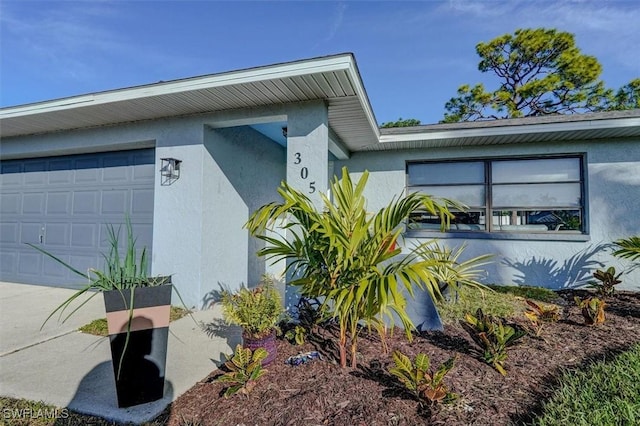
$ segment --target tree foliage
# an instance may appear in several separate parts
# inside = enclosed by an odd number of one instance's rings
[[[391,122],[385,122],[381,124],[381,128],[385,128],[406,127],[410,127],[417,126],[421,124],[421,120],[410,118],[412,119],[404,119],[400,117],[397,121]]]
[[[475,47],[480,59],[478,68],[482,73],[493,72],[498,78],[501,84],[495,91],[489,91],[481,84],[460,86],[456,97],[450,99],[445,105],[446,111],[443,122],[453,122],[577,113],[634,108],[639,107],[640,79],[635,79],[615,93],[605,87],[604,82],[598,79],[603,68],[595,57],[583,54],[576,45],[573,34],[552,29],[520,29],[511,34],[502,35],[486,43],[480,43]]]

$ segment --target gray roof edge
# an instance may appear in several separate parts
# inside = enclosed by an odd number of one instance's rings
[[[103,96],[155,88],[165,87],[169,88],[176,85],[208,79],[215,78],[220,78],[239,74],[264,71],[290,66],[300,65],[329,60],[348,59],[351,63],[355,65],[355,55],[351,52],[345,52],[328,55],[264,65],[195,76],[125,87],[81,94],[23,104],[0,107],[0,116],[9,114],[15,111],[24,110],[36,113],[41,110],[46,110],[49,106],[72,105],[83,106],[81,105],[91,102],[94,98]],[[357,72],[358,77],[361,75]]]
[[[380,132],[382,136],[409,135],[423,133],[425,134],[437,132],[476,129],[513,128],[514,133],[518,133],[517,127],[547,124],[555,124],[570,123],[589,122],[601,120],[613,120],[633,118],[640,118],[640,109],[630,109],[632,110],[597,112],[593,113],[567,114],[559,114],[537,117],[530,117],[476,121],[470,122],[444,123],[432,124],[408,127],[388,128],[381,128]]]

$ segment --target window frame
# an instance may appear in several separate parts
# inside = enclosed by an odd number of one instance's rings
[[[466,230],[447,230],[443,232],[439,230],[414,228],[406,227],[406,237],[486,239],[552,240],[571,241],[586,241],[590,240],[589,231],[587,153],[581,152],[579,153],[569,153],[542,155],[503,156],[434,159],[430,160],[409,160],[405,162],[405,190],[408,194],[412,188],[423,186],[456,186],[456,184],[445,183],[429,185],[410,185],[409,169],[411,165],[422,164],[465,163],[482,162],[484,166],[484,189],[485,195],[484,204],[480,211],[485,217],[485,229],[481,230],[474,229]],[[493,203],[493,186],[516,184],[542,184],[579,183],[580,191],[580,205],[573,209],[566,210],[578,210],[582,217],[581,229],[574,231],[508,231],[496,230],[493,221],[493,212],[495,211]],[[579,180],[538,182],[528,183],[510,182],[492,183],[493,163],[503,161],[549,160],[554,159],[570,159],[578,159],[579,171]],[[516,212],[531,210],[531,208],[520,208],[516,206],[511,209]],[[543,211],[544,206],[534,207]],[[479,210],[471,206],[471,211]],[[547,209],[552,210],[555,205]]]

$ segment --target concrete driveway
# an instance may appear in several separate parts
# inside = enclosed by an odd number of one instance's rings
[[[105,317],[102,294],[98,294],[63,324],[58,321],[58,316],[54,317],[40,330],[44,320],[57,306],[72,294],[75,290],[0,282],[0,395],[45,402],[59,407],[102,417],[114,421],[139,423],[153,419],[171,402],[214,370],[222,355],[230,353],[241,340],[240,330],[224,328],[224,333],[205,333],[201,324],[219,324],[222,316],[218,308],[199,312],[171,323],[165,380],[165,395],[162,400],[125,409],[117,408],[114,380],[108,338],[89,335],[76,331],[79,327],[95,319]]]

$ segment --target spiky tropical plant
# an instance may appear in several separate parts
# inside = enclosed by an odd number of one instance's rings
[[[640,262],[640,236],[634,236],[626,239],[621,239],[614,242],[614,243],[618,248],[613,254],[618,257]]]
[[[414,286],[425,287],[435,299],[441,298],[438,279],[430,269],[438,260],[421,258],[418,253],[427,243],[421,244],[401,257],[397,256],[401,250],[393,247],[403,230],[403,225],[412,212],[422,209],[440,217],[444,228],[448,226],[452,216],[448,207],[463,209],[462,205],[447,199],[435,199],[425,194],[411,193],[403,197],[394,197],[389,204],[374,214],[367,213],[364,191],[369,174],[366,170],[354,186],[347,169],[342,168],[342,180],[335,177],[331,185],[333,201],[322,195],[324,210],[319,210],[306,195],[283,182],[278,190],[283,202],[268,204],[258,209],[245,224],[251,233],[267,243],[258,254],[274,261],[287,259],[287,270],[294,279],[289,283],[300,288],[301,296],[323,300],[338,323],[340,331],[339,345],[341,367],[347,366],[347,342],[350,337],[351,366],[355,368],[359,324],[363,322],[377,330],[384,342],[385,326],[383,316],[393,321],[393,313],[400,320],[409,339],[414,326],[405,311],[406,303],[403,288],[412,298]],[[264,234],[267,229],[274,230],[278,225],[289,232],[287,237],[274,237]]]
[[[424,245],[417,249],[417,253],[424,259],[431,259],[435,261],[430,268],[439,281],[441,289],[448,287],[456,290],[463,286],[475,287],[483,290],[492,291],[489,287],[482,285],[478,280],[487,273],[482,267],[487,264],[491,263],[492,255],[488,254],[478,256],[464,261],[460,261],[460,257],[466,248],[465,244],[455,248],[442,246],[435,241],[430,244]]]

